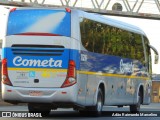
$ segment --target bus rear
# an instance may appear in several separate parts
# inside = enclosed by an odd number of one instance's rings
[[[76,50],[71,49],[72,45],[75,40],[71,36],[71,11],[68,9],[61,10],[43,9],[17,9],[15,8],[10,11],[8,18],[7,30],[5,39],[3,42],[2,79],[2,98],[6,101],[12,103],[26,102],[29,103],[42,103],[65,102],[76,102],[76,68],[77,70],[76,61]]]

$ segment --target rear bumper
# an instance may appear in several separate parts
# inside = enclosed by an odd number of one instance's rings
[[[77,84],[74,85],[69,87],[63,88],[33,88],[15,87],[2,84],[2,99],[5,101],[20,103],[48,103],[61,102],[65,102],[76,103],[77,99]],[[33,91],[37,91],[41,93],[40,95],[30,95],[31,91],[32,93]]]

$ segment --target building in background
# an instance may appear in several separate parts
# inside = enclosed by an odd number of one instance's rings
[[[160,74],[153,74],[152,79],[152,102],[159,103],[160,103]]]

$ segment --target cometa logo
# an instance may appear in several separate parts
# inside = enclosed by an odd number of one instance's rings
[[[62,60],[55,60],[52,58],[51,58],[48,60],[41,60],[37,59],[39,60],[33,59],[23,59],[22,57],[18,56],[16,56],[13,60],[13,64],[16,66],[28,66],[32,67],[30,66],[36,67],[34,66],[43,67],[62,67]]]
[[[133,73],[134,71],[134,66],[132,62],[128,63],[130,62],[124,63],[124,62],[121,58],[120,63],[120,69],[121,73]]]

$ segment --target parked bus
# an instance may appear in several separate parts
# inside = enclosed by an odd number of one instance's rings
[[[2,97],[4,101],[15,104],[20,103],[28,103],[29,112],[36,112],[49,113],[51,109],[64,108],[72,108],[80,112],[89,111],[93,111],[97,114],[101,113],[103,106],[130,106],[130,112],[139,112],[141,104],[149,104],[151,99],[151,77],[152,69],[151,54],[150,49],[154,50],[157,62],[158,57],[158,53],[155,48],[151,46],[144,32],[135,26],[93,13],[88,13],[83,11],[71,9],[29,8],[12,8],[8,14],[8,21],[6,27],[6,35],[3,41],[2,70]]]

